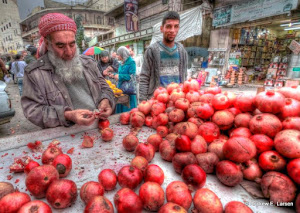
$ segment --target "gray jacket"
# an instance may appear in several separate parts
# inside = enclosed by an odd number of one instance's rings
[[[142,67],[140,75],[139,92],[139,98],[140,102],[144,100],[148,100],[149,99],[153,96],[154,90],[160,86],[160,50],[158,41],[150,46],[148,48],[145,53],[144,57],[144,61]],[[183,82],[186,80],[187,72],[187,67],[188,57],[187,53],[182,44],[175,42],[178,48],[180,60],[179,65],[179,70],[181,82]]]
[[[38,126],[45,128],[60,126],[69,126],[73,124],[65,120],[64,113],[67,110],[72,110],[73,106],[67,89],[65,85],[58,75],[55,74],[54,69],[46,54],[36,61],[28,65],[25,69],[25,73],[23,81],[23,94],[21,101],[22,106],[25,117],[33,123]],[[96,62],[92,58],[82,55],[80,57],[84,68],[83,72],[86,79],[96,106],[98,106],[101,100],[108,99],[113,109],[115,106],[114,94],[98,70]]]

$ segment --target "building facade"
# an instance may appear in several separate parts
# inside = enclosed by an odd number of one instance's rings
[[[16,0],[15,1],[11,0],[0,0],[0,50],[0,54],[7,54],[11,53],[15,54],[20,51],[24,50],[23,39],[22,41],[20,26],[19,24],[20,22],[19,12]]]

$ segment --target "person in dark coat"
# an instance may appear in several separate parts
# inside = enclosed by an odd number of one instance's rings
[[[109,57],[109,55],[108,51],[102,51],[100,54],[100,60],[98,63],[98,67],[101,73],[105,79],[109,80],[114,84],[115,84],[118,82],[113,78],[109,76],[114,75],[118,73],[119,64],[118,60],[117,60],[113,58]]]

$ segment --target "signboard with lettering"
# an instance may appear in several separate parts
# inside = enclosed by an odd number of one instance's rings
[[[124,7],[125,23],[126,31],[129,32],[137,31],[139,30],[138,21],[139,23],[138,14],[138,1],[136,0],[124,0]]]

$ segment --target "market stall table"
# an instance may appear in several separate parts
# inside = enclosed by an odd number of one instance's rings
[[[122,140],[130,131],[130,127],[119,123],[119,115],[110,116],[110,126],[114,131],[115,136],[111,142],[103,142],[96,123],[89,127],[79,126],[75,125],[69,128],[60,127],[43,130],[26,134],[13,136],[1,139],[0,154],[1,158],[0,167],[0,181],[6,181],[11,183],[22,192],[29,193],[26,189],[25,183],[26,173],[9,173],[9,167],[13,162],[14,158],[27,155],[41,164],[41,159],[42,152],[33,153],[27,146],[27,143],[38,140],[42,141],[43,147],[45,149],[54,138],[61,142],[60,146],[65,154],[70,149],[74,147],[74,154],[69,154],[73,162],[73,167],[70,173],[66,178],[72,180],[77,184],[78,192],[78,196],[75,204],[68,208],[60,210],[53,209],[53,212],[83,212],[85,206],[79,195],[79,191],[81,186],[88,181],[98,181],[98,173],[104,169],[113,169],[116,173],[124,166],[129,164],[134,157],[134,153],[125,151],[122,145]],[[224,206],[229,202],[235,200],[248,204],[251,209],[255,212],[267,213],[282,212],[295,212],[293,208],[270,206],[269,200],[263,199],[253,199],[240,185],[233,187],[228,187],[220,183],[217,179],[215,175],[207,175],[207,180],[204,187],[209,189],[216,193]],[[182,180],[179,174],[174,171],[172,163],[162,160],[158,151],[150,164],[157,164],[163,169],[165,176],[165,180],[161,187],[165,190],[168,184],[175,180]],[[149,135],[156,133],[153,129],[143,127],[137,136],[140,142],[145,142]],[[84,134],[95,137],[94,147],[90,148],[81,148]],[[113,203],[114,194],[121,188],[118,184],[116,189],[103,194]],[[135,191],[138,195],[139,187]],[[192,203],[190,210],[194,207]],[[36,199],[31,196],[32,200]],[[43,201],[47,202],[44,197]]]

